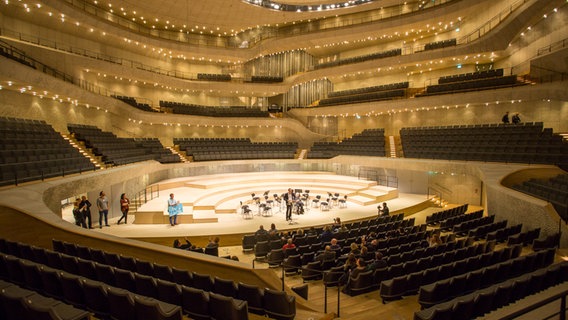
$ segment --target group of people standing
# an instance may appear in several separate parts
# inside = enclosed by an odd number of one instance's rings
[[[80,198],[76,198],[73,204],[73,215],[76,225],[85,228],[92,229],[91,203],[85,195]],[[99,213],[99,228],[103,228],[103,219],[104,221],[104,226],[110,227],[108,220],[109,206],[109,200],[104,191],[101,191],[96,201],[96,205]],[[173,192],[168,200],[168,207],[169,221],[172,226],[177,225],[177,215],[183,212],[183,207],[181,203],[174,198]],[[123,222],[127,224],[130,201],[124,192],[120,197],[120,208],[122,215],[117,222],[118,226]]]
[[[92,224],[91,207],[92,205],[85,195],[80,198],[76,198],[73,206],[73,215],[75,220],[75,224],[84,228],[93,229]],[[105,226],[110,227],[108,222],[109,200],[104,191],[101,191],[97,199],[96,204],[99,214],[99,228],[103,228],[103,219]],[[127,222],[130,200],[126,196],[124,192],[120,198],[120,202],[122,217],[118,220],[117,224],[121,223],[124,218],[125,225]]]
[[[503,115],[502,119],[502,123],[507,124],[511,123],[514,124],[518,124],[521,122],[520,118],[519,113],[515,113],[512,117],[510,122],[509,117],[509,111],[508,111]]]

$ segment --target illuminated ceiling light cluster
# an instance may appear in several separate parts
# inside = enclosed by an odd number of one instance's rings
[[[290,4],[280,3],[276,1],[266,0],[246,0],[243,2],[253,5],[265,8],[272,10],[284,11],[289,12],[314,12],[334,10],[351,7],[369,3],[376,1],[374,0],[350,0],[331,4],[311,5],[296,5]]]

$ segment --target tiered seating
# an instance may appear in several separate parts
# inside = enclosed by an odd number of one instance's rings
[[[79,309],[55,299],[42,295],[33,290],[26,289],[10,282],[0,280],[0,318],[6,320],[35,319],[50,319],[73,320],[90,320],[90,313],[84,310]]]
[[[155,138],[134,138],[137,147],[142,148],[154,155],[156,155],[155,159],[161,163],[177,163],[181,161],[179,155],[173,154],[171,150],[165,148],[162,144],[159,139]]]
[[[126,103],[130,105],[143,111],[152,112],[159,112],[151,107],[149,104],[145,103],[138,103],[134,97],[122,96],[113,96],[115,95],[111,96]]]
[[[432,263],[431,267],[408,274],[403,274],[392,279],[381,282],[380,295],[384,302],[388,300],[397,299],[404,295],[413,294],[418,291],[423,291],[423,286],[439,281],[480,269],[496,265],[508,261],[519,256],[522,248],[523,247],[519,245],[514,247],[507,247],[501,250],[480,253],[464,250],[460,260],[457,260],[461,255],[454,255],[449,262],[442,260],[437,263]],[[423,298],[421,304],[426,304]]]
[[[382,157],[386,156],[385,144],[384,129],[380,128],[381,129],[366,129],[360,133],[354,135],[338,143],[330,142],[315,142],[308,154],[308,158],[331,158],[340,155],[353,155],[374,156],[378,156]]]
[[[502,87],[508,87],[517,85],[521,85],[517,81],[517,75],[508,75],[510,76],[505,76],[490,78],[483,78],[474,80],[459,82],[453,82],[427,86],[425,94],[415,95],[420,96],[460,92],[470,91],[474,90],[491,89]]]
[[[483,215],[483,210],[479,210],[471,213],[455,216],[442,221],[440,221],[440,230],[444,231],[451,230],[455,225],[460,224],[464,222],[481,218]]]
[[[555,208],[564,221],[568,221],[568,174],[561,174],[557,176],[549,179],[530,179],[529,181],[525,181],[521,184],[514,185],[512,188],[519,191],[533,196],[550,202]]]
[[[338,66],[342,65],[362,62],[370,60],[378,59],[396,56],[402,54],[402,50],[400,49],[395,49],[382,52],[374,53],[350,58],[342,59],[334,61],[321,63],[314,66],[315,69],[318,69]]]
[[[0,185],[6,185],[43,179],[91,170],[95,169],[94,165],[49,125],[44,121],[10,118],[1,117],[0,122]]]
[[[213,74],[203,73],[199,73],[197,74],[197,78],[198,80],[215,81],[231,81],[231,75],[229,74]]]
[[[278,83],[283,82],[283,77],[279,76],[252,76],[250,82],[257,83]]]
[[[487,241],[495,241],[499,243],[504,242],[511,236],[513,236],[517,234],[520,234],[522,229],[522,224],[517,224],[517,225],[501,228],[491,232],[488,232],[485,237],[486,242]]]
[[[459,295],[452,300],[433,305],[414,314],[414,320],[439,319],[454,319],[458,318],[469,319],[478,318],[491,311],[505,306],[518,300],[564,282],[568,281],[568,262],[564,261],[560,263],[551,265],[552,259],[548,260],[548,256],[541,260],[538,253],[536,258],[533,254],[517,258],[508,263],[502,263],[496,268],[486,268],[481,272],[481,276],[477,275],[478,272],[470,272],[465,279],[465,295],[455,292]],[[444,289],[444,294],[454,292],[456,285],[462,286],[463,282],[461,278],[455,277],[447,284],[438,282],[437,290]],[[495,278],[491,286],[483,285],[479,278]],[[521,264],[527,267],[526,271],[521,268]],[[547,256],[549,251],[542,254]]]
[[[457,234],[458,235],[466,235],[471,230],[473,230],[481,226],[491,224],[494,222],[495,217],[494,215],[490,215],[488,216],[482,217],[477,219],[469,220],[463,222],[458,224],[454,225],[452,229],[453,233]]]
[[[321,99],[318,104],[320,106],[327,106],[344,104],[357,103],[376,101],[384,100],[388,100],[398,98],[402,98],[406,96],[406,88],[408,88],[408,82],[397,84],[392,84],[393,88],[389,90],[388,86],[380,90],[373,90],[369,92],[356,93],[351,95],[342,95]],[[402,86],[404,88],[395,88],[398,86]],[[370,88],[376,88],[375,86]]]
[[[132,138],[119,138],[111,132],[105,132],[95,126],[75,124],[68,124],[68,128],[78,141],[83,141],[86,147],[91,149],[96,156],[101,156],[103,162],[110,165],[122,165],[141,161],[154,160],[160,160],[163,155],[171,154],[171,151],[157,147],[159,142],[156,138],[154,142],[150,142],[154,139],[146,140],[136,140]],[[166,156],[166,160],[171,160],[170,157]]]
[[[102,264],[97,264],[88,260],[80,259],[41,248],[8,241],[3,241],[5,245],[2,249],[4,253],[0,254],[0,277],[61,301],[71,304],[76,307],[89,310],[103,318],[125,319],[124,314],[136,315],[140,318],[148,317],[158,319],[182,319],[181,308],[168,302],[158,295],[158,290],[151,291],[141,286],[132,289],[136,292],[118,286],[122,285],[115,280],[114,267]]]
[[[435,225],[439,223],[443,220],[444,220],[465,214],[468,208],[468,204],[464,204],[457,207],[452,208],[445,210],[439,211],[427,216],[425,222],[430,225]]]
[[[260,110],[260,108],[256,107],[230,106],[232,107],[212,106],[197,105],[177,102],[160,101],[160,107],[171,109],[171,113],[180,114],[215,117],[269,117],[269,112]]]
[[[568,156],[568,143],[562,141],[562,136],[554,135],[551,129],[543,129],[541,122],[531,123],[531,122],[518,125],[489,124],[477,125],[464,125],[429,127],[401,128],[400,132],[402,145],[405,157],[416,158],[485,161],[526,163],[560,164],[567,162]]]
[[[490,70],[479,71],[471,73],[459,74],[447,76],[443,76],[438,79],[438,84],[450,83],[467,81],[480,79],[498,77],[502,77],[504,72],[503,69],[492,69]]]
[[[194,161],[228,160],[245,159],[293,159],[297,148],[297,143],[289,142],[278,142],[256,143],[251,142],[249,138],[230,138],[226,139],[220,138],[174,138],[174,144],[179,145],[179,149],[185,151],[188,156],[192,156]]]
[[[349,96],[373,92],[384,91],[399,89],[405,89],[409,87],[409,82],[402,82],[400,83],[395,83],[383,85],[368,87],[354,89],[339,91],[334,91],[329,93],[328,96],[329,97]]]
[[[424,48],[425,51],[429,50],[433,50],[457,45],[457,42],[455,38],[453,39],[449,39],[435,42],[427,43]]]
[[[126,256],[54,240],[55,258],[59,255],[63,259],[72,261],[69,265],[80,264],[94,265],[96,277],[101,274],[100,269],[105,269],[106,274],[110,273],[115,275],[106,277],[114,285],[141,294],[175,305],[181,306],[184,312],[192,318],[202,318],[209,317],[217,319],[248,319],[247,308],[251,312],[272,317],[280,312],[280,319],[293,319],[295,315],[295,298],[283,292],[279,293],[268,288],[262,289],[256,286],[210,276],[206,274],[202,274],[133,258]],[[225,309],[226,314],[218,315],[219,308]],[[260,303],[255,302],[256,298],[260,299]],[[140,291],[145,288],[144,292]]]
[[[534,229],[512,235],[507,239],[507,245],[509,246],[517,244],[521,244],[525,246],[532,244],[534,240],[538,239],[540,235],[540,228],[535,228],[537,229]]]

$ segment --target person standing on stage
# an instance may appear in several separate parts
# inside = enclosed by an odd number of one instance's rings
[[[122,195],[121,193],[120,201],[122,216],[117,222],[118,226],[121,222],[123,218],[126,225],[127,223],[127,219],[129,208],[129,200],[125,195],[125,193],[123,193]]]
[[[295,194],[291,188],[289,188],[287,193],[285,194],[284,194],[283,198],[286,204],[286,221],[292,220],[292,210],[294,203],[296,199],[296,195]]]
[[[92,219],[90,208],[92,205],[89,201],[86,196],[82,196],[80,205],[79,206],[81,212],[82,212],[84,220],[86,223],[88,228],[92,230],[92,223],[91,219]]]
[[[110,227],[109,223],[108,222],[109,201],[105,194],[102,190],[99,195],[99,197],[96,202],[99,213],[99,227],[102,228],[103,217],[104,218],[105,226]]]
[[[179,201],[174,199],[174,194],[172,193],[171,192],[170,197],[168,200],[168,207],[169,221],[171,225],[172,226],[177,225],[177,215],[182,212],[183,212],[183,208],[182,205]]]

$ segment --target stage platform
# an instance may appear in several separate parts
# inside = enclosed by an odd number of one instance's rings
[[[130,238],[202,236],[253,233],[261,224],[268,228],[273,222],[280,231],[293,230],[332,223],[334,218],[338,217],[345,222],[356,220],[377,215],[377,203],[387,202],[392,212],[427,204],[428,200],[426,194],[409,194],[399,193],[397,189],[377,185],[375,181],[362,180],[352,177],[320,172],[260,172],[252,173],[213,175],[171,179],[158,183],[160,192],[158,197],[141,206],[136,213],[129,215],[129,224],[116,225],[117,218],[112,219],[111,227],[95,228],[94,231]],[[324,201],[328,198],[328,194],[338,194],[339,200],[347,196],[345,207],[337,203],[327,210],[323,210],[309,202],[304,205],[305,213],[301,215],[293,214],[293,225],[285,221],[285,206],[274,205],[271,215],[262,215],[252,197],[252,193],[261,198],[261,203],[265,202],[263,194],[267,193],[269,200],[273,200],[274,194],[283,194],[288,188],[301,189],[303,194],[307,189],[312,200],[319,194]],[[176,199],[184,204],[184,214],[178,219],[179,225],[170,226],[166,212],[167,202],[170,193],[174,193]],[[241,213],[241,203],[248,204],[252,211],[252,217],[245,219]]]

